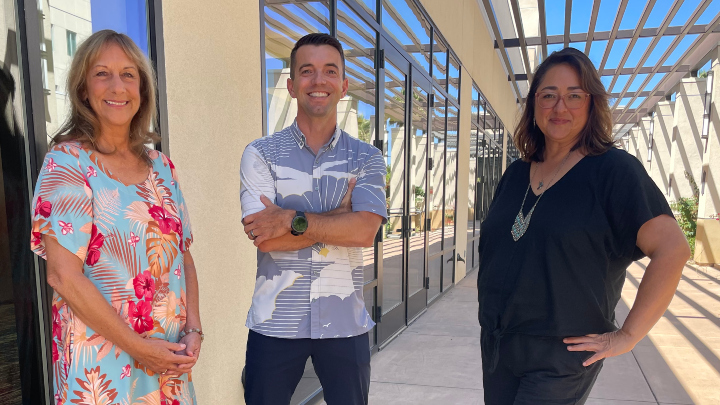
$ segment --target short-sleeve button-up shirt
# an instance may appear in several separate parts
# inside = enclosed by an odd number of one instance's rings
[[[314,213],[327,212],[339,206],[348,188],[350,178],[358,179],[352,194],[352,208],[354,212],[365,211],[377,214],[387,221],[385,190],[386,166],[378,149],[349,135],[338,127],[330,141],[315,154],[306,144],[305,137],[296,123],[270,136],[254,140],[244,151],[241,163],[241,201],[243,218],[264,209],[260,196],[264,195],[282,208]],[[251,307],[248,314],[246,326],[254,331],[268,336],[286,338],[327,338],[356,336],[371,330],[374,324],[365,307],[363,296],[363,253],[360,247],[349,248],[320,243],[297,251],[257,252],[257,276]]]

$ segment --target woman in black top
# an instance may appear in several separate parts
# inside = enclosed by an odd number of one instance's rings
[[[581,51],[567,48],[549,56],[537,69],[515,135],[515,142],[523,157],[508,167],[498,186],[486,220],[482,224],[479,250],[481,259],[478,287],[485,404],[581,404],[585,402],[605,358],[628,352],[647,334],[669,305],[691,251],[664,197],[636,158],[614,147],[611,116],[606,92],[591,61]],[[646,255],[651,259],[641,283],[635,302],[623,326],[619,330],[615,324],[614,310],[619,300],[626,270],[630,263]]]

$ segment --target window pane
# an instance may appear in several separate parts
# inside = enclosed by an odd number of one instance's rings
[[[428,208],[430,214],[429,245],[429,254],[432,255],[442,250],[442,234],[444,219],[444,204],[443,193],[445,170],[445,142],[446,108],[446,98],[440,93],[435,91],[435,96],[434,107],[432,110],[432,142],[430,146],[430,158],[432,159],[431,178],[431,182],[429,191]]]
[[[289,0],[279,4],[269,4],[264,7],[265,21],[265,51],[267,98],[267,129],[270,135],[290,125],[295,117],[294,111],[297,111],[296,102],[288,93],[286,83],[290,73],[290,53],[296,42],[306,34],[317,32],[329,33],[329,9],[327,1],[313,1]]]
[[[475,87],[474,85],[472,88],[472,94],[471,117],[471,122],[474,123],[478,123],[479,117],[480,108],[479,103],[479,93]]]
[[[28,184],[27,161],[27,141],[21,126],[24,121],[23,106],[23,90],[20,69],[15,2],[11,0],[2,0],[0,4],[0,19],[3,25],[0,38],[0,79],[2,118],[0,122],[0,199],[0,281],[0,403],[10,405],[21,405],[23,401],[20,367],[20,353],[18,343],[27,339],[27,332],[18,331],[17,326],[30,321],[20,319],[21,315],[33,320],[37,318],[28,309],[29,297],[22,297],[28,287],[34,290],[34,286],[21,286],[24,276],[30,272],[29,267],[32,261],[27,241],[30,236],[30,208]],[[24,403],[31,403],[40,398],[31,398],[26,394]],[[37,378],[37,376],[25,374],[26,378]]]
[[[343,47],[345,55],[345,72],[349,82],[348,95],[338,103],[338,121],[343,129],[350,135],[368,143],[372,144],[376,138],[375,73],[375,43],[376,33],[353,11],[341,0],[338,4],[338,19],[337,23],[338,37]],[[363,249],[364,273],[364,280],[369,281],[375,279],[374,247],[367,247]]]
[[[457,171],[458,121],[459,113],[457,107],[448,104],[447,113],[447,133],[446,137],[447,149],[445,159],[445,174],[444,178],[445,202],[444,241],[443,246],[444,250],[455,246],[455,215]],[[444,261],[442,266],[446,266],[446,261]]]
[[[447,48],[441,41],[433,40],[433,49],[432,60],[433,58],[432,75],[433,77],[441,87],[445,89],[447,77]]]
[[[373,287],[374,288],[366,288],[363,293],[366,309],[372,318],[375,322],[376,304],[376,292],[377,288]],[[376,327],[373,327],[369,332],[369,345],[371,349],[375,343],[375,331]]]
[[[445,291],[453,284],[455,267],[455,249],[448,254],[443,255],[443,275],[442,290]]]
[[[377,7],[376,0],[357,0],[357,3],[367,12],[373,17],[376,18],[377,14],[377,10],[376,12]]]
[[[426,72],[430,73],[430,24],[422,17],[422,13],[413,0],[383,0],[383,16],[382,18],[383,26],[390,36],[405,49]]]
[[[423,287],[425,249],[426,197],[428,187],[426,166],[427,156],[428,128],[427,124],[428,116],[428,93],[418,85],[413,82],[412,105],[412,117],[410,137],[411,162],[410,171],[410,183],[412,187],[410,191],[410,227],[411,231],[409,244],[410,248],[408,274],[409,297],[413,295]]]
[[[46,91],[46,129],[49,136],[53,136],[65,120],[69,111],[69,103],[66,93],[67,74],[73,57],[78,46],[93,33],[105,29],[111,29],[129,36],[147,56],[149,50],[146,0],[95,0],[83,1],[39,0],[38,5],[43,39],[40,44],[44,86]]]
[[[450,59],[449,71],[448,88],[448,94],[455,102],[459,102],[459,82],[460,64],[455,58],[451,56]]]
[[[402,235],[402,219],[405,214],[404,205],[405,184],[404,179],[405,157],[405,99],[406,75],[386,58],[385,62],[384,93],[384,116],[383,120],[384,130],[381,135],[384,147],[385,159],[388,166],[388,172],[386,180],[386,189],[388,212],[388,221],[385,227],[385,232],[383,244],[383,290],[382,307],[383,315],[403,302],[403,259],[404,251]]]
[[[473,125],[471,125],[470,141],[468,146],[470,151],[469,166],[469,174],[468,183],[469,187],[468,194],[468,208],[467,239],[470,243],[473,236],[474,236],[475,200],[476,195],[477,161],[477,157],[476,148],[478,140],[478,129]],[[469,257],[471,253],[467,253]]]

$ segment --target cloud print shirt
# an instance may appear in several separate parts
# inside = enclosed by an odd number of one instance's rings
[[[244,151],[241,164],[241,201],[243,218],[264,209],[260,196],[264,195],[282,208],[322,214],[338,207],[348,188],[350,178],[356,178],[357,182],[352,194],[352,208],[354,212],[365,211],[374,213],[383,217],[383,224],[387,219],[385,189],[386,165],[378,149],[349,135],[338,128],[329,142],[315,154],[306,145],[305,138],[296,123],[270,136],[254,140]],[[349,248],[318,243],[297,251],[257,253],[258,268],[255,289],[246,324],[252,330],[267,336],[286,338],[325,338],[357,336],[371,330],[374,324],[365,307],[363,296],[363,256],[361,248]]]

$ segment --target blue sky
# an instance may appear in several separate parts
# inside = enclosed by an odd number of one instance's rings
[[[546,18],[555,22],[547,25],[547,35],[564,35],[566,1],[572,1],[572,7],[570,33],[576,33],[587,32],[592,12],[592,0],[546,0]],[[620,0],[603,0],[599,9],[595,31],[611,31],[618,11]],[[623,15],[620,26],[621,30],[635,28],[647,4],[647,0],[629,0]],[[673,0],[657,0],[643,28],[658,28],[669,11]],[[686,23],[702,0],[685,0],[677,13],[671,22],[670,26],[680,26]],[[616,40],[604,68],[617,68],[630,40]],[[652,40],[651,38],[641,38],[636,43],[628,59],[623,67],[635,67]],[[654,65],[673,41],[675,37],[663,37],[643,65],[648,66]],[[668,65],[674,64],[697,36],[688,35],[663,64]],[[713,1],[703,13],[695,24],[708,24],[720,10],[720,1]],[[608,41],[601,41],[592,43],[589,56],[596,65],[600,64]],[[552,45],[548,47],[548,52],[561,49],[563,45]],[[584,51],[585,43],[570,44]]]

